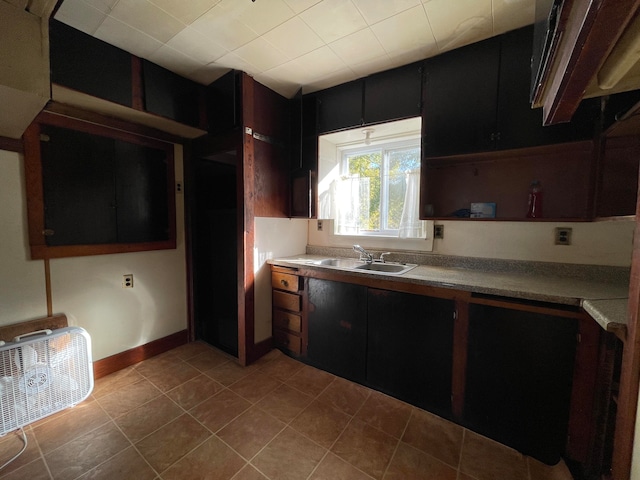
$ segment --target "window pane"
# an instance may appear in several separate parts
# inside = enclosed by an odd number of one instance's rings
[[[380,231],[380,219],[381,169],[382,155],[380,151],[371,152],[358,154],[347,157],[349,173],[351,175],[356,175],[360,177],[360,207],[359,211],[360,229],[367,231]]]
[[[387,201],[388,209],[386,229],[393,230],[397,230],[400,225],[406,193],[406,173],[420,167],[420,152],[419,148],[407,148],[389,151],[388,176],[388,196]]]

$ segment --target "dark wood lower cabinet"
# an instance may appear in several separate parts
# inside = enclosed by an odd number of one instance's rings
[[[367,384],[383,392],[447,418],[451,417],[453,327],[454,301],[419,295],[368,288]]]
[[[466,389],[463,424],[467,427],[550,465],[556,464],[565,450],[566,445],[573,371],[577,344],[578,320],[485,305],[470,305],[468,355],[466,378]]]
[[[353,284],[313,278],[307,278],[308,310],[308,332],[307,361],[313,365],[337,375],[359,383],[364,383],[366,378],[367,320],[367,287]]]

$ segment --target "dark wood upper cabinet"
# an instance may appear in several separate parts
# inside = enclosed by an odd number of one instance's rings
[[[364,101],[363,114],[364,124],[370,124],[397,120],[419,116],[421,112],[421,108],[423,76],[423,62],[419,62],[374,74],[364,79]]]
[[[127,106],[132,106],[132,58],[130,54],[58,21],[50,20],[50,44],[51,82],[97,97]]]
[[[200,107],[203,96],[201,91],[203,87],[192,81],[182,77],[153,63],[142,59],[142,68],[145,110],[151,113],[157,114],[184,124],[196,127],[201,127],[201,118]]]
[[[362,115],[363,107],[363,101],[364,81],[361,79],[330,88],[317,93],[318,105],[318,132],[319,134],[355,127],[363,124],[363,119]]]
[[[498,38],[491,38],[435,57],[425,62],[425,102],[423,110],[424,156],[436,156],[470,153],[492,149],[494,144],[500,58],[500,46]]]
[[[241,81],[242,75],[240,71],[232,70],[210,84],[206,89],[206,103],[208,126],[209,133],[216,134],[229,131],[240,127],[242,122],[242,98]]]

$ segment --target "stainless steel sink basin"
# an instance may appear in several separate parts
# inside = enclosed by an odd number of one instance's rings
[[[374,263],[376,262],[370,264],[366,263],[355,267],[354,268],[358,270],[364,270],[369,271],[373,273],[376,272],[388,274],[402,274],[416,267],[416,264],[409,264],[387,263]]]

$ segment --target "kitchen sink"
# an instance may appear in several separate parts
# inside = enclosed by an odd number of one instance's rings
[[[402,274],[418,266],[415,264],[383,263],[375,263],[368,263],[356,266],[354,269],[359,270],[364,270],[372,272],[376,272],[388,274]]]

